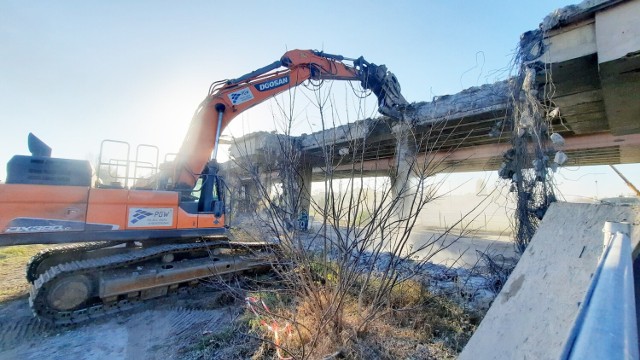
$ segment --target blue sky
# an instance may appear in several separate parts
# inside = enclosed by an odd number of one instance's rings
[[[174,152],[179,147],[195,108],[205,95],[211,82],[238,76],[274,61],[290,48],[319,49],[352,57],[363,55],[369,61],[386,64],[397,76],[408,101],[428,101],[434,96],[459,92],[465,88],[505,78],[520,34],[536,27],[548,13],[573,1],[332,1],[313,2],[291,1],[83,1],[31,2],[3,0],[0,6],[0,164],[5,164],[13,154],[27,154],[26,137],[31,130],[52,147],[54,156],[93,160],[97,157],[101,140],[108,138],[157,145],[165,152]],[[594,196],[596,180],[600,196],[628,193],[624,184],[606,167],[573,169],[558,180],[572,191]],[[269,112],[273,105],[268,104],[243,114],[229,129],[236,136],[255,130],[268,130],[274,126]],[[637,164],[620,167],[632,181],[640,182]],[[310,132],[314,127],[302,120],[298,132]],[[3,165],[0,169],[0,180],[6,177]]]

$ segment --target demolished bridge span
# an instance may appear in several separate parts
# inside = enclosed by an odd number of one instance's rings
[[[456,94],[435,97],[432,101],[411,104],[405,111],[405,121],[415,125],[411,131],[419,141],[419,153],[448,154],[457,160],[448,165],[446,171],[497,170],[502,163],[504,150],[513,142],[513,135],[523,123],[515,121],[519,114],[518,104],[524,97],[534,101],[532,105],[546,135],[556,133],[564,138],[566,144],[575,144],[575,148],[554,147],[565,152],[568,158],[564,166],[640,163],[639,128],[640,105],[636,98],[640,88],[640,24],[635,20],[640,12],[640,1],[592,0],[556,11],[546,18],[538,29],[522,34],[517,64],[526,68],[518,77],[464,90]],[[391,159],[395,157],[398,120],[382,117],[362,120],[295,138],[307,162],[315,167]],[[231,153],[234,158],[262,156],[280,135],[264,134],[250,135],[234,141],[242,146],[232,146]],[[527,74],[527,90],[522,88]]]

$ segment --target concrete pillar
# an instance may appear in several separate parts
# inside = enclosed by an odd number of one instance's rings
[[[257,181],[256,176],[246,177],[241,179],[240,186],[237,191],[238,202],[238,211],[244,213],[251,214],[256,212],[263,204],[264,197],[269,195],[272,184],[271,173],[258,173],[257,176],[260,179]]]
[[[255,203],[253,200],[256,196],[256,190],[255,186],[253,182],[249,180],[250,181],[242,181],[236,191],[237,191],[236,198],[237,196],[236,209],[239,213],[243,213],[248,214],[253,213],[257,208]]]
[[[227,194],[227,203],[230,208],[231,213],[245,214],[251,212],[250,200],[255,190],[251,185],[252,181],[247,181],[234,174],[235,176],[227,176],[224,178],[229,191]]]
[[[311,192],[312,168],[309,163],[303,161],[299,161],[292,164],[286,164],[280,171],[280,179],[282,186],[282,196],[281,207],[287,217],[288,226],[303,230],[307,230],[311,199]]]
[[[301,163],[298,170],[299,176],[297,177],[298,181],[298,188],[301,189],[299,203],[297,211],[298,228],[301,230],[307,230],[309,223],[309,216],[311,204],[312,171],[311,165],[307,163]]]
[[[224,169],[223,177],[229,190],[227,201],[233,213],[246,214],[253,214],[264,205],[264,197],[269,195],[273,182],[273,178],[275,174],[271,167],[248,163],[249,164],[243,164],[245,167],[231,165]]]
[[[402,122],[396,125],[392,130],[396,137],[396,153],[394,166],[390,172],[391,191],[394,199],[398,199],[394,213],[399,219],[406,219],[411,213],[412,206],[414,202],[416,194],[416,188],[411,181],[415,176],[415,171],[417,158],[416,156],[418,148],[417,142],[409,124]]]

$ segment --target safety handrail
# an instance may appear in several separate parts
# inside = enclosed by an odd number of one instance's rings
[[[603,254],[599,262],[584,300],[580,306],[579,312],[560,359],[639,359],[637,317],[635,305],[635,294],[633,274],[632,248],[630,238],[630,225],[626,223],[605,222],[604,233],[604,245]]]

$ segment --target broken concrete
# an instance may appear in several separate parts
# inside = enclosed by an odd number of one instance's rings
[[[412,108],[406,114],[408,120],[413,121],[417,126],[452,120],[459,120],[482,114],[494,112],[504,114],[507,108],[511,94],[511,88],[513,85],[511,80],[505,80],[490,84],[486,84],[481,86],[469,88],[453,95],[435,96],[431,102],[423,102],[412,104]]]
[[[547,31],[586,19],[593,15],[596,12],[621,1],[619,0],[584,0],[579,4],[571,5],[561,8],[555,10],[545,17],[540,26],[543,31]]]

